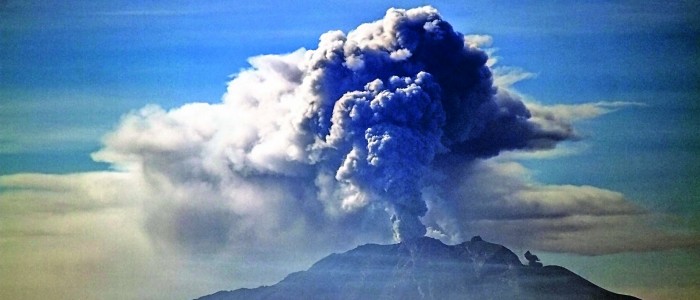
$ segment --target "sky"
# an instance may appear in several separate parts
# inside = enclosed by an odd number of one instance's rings
[[[664,3],[632,1],[545,1],[526,5],[516,1],[358,1],[307,1],[302,4],[284,1],[226,4],[211,2],[62,1],[58,2],[0,0],[0,282],[0,298],[43,299],[188,299],[222,290],[271,284],[333,252],[346,251],[365,243],[386,243],[425,233],[454,245],[475,235],[507,246],[520,255],[530,249],[547,264],[559,264],[608,289],[648,299],[688,299],[700,294],[700,155],[699,54],[700,10],[692,1]],[[441,41],[454,39],[459,48],[411,48],[415,23]],[[359,25],[384,19],[384,24],[406,24],[403,41],[371,39],[381,24]],[[489,109],[477,110],[450,101],[464,96]],[[431,4],[434,9],[386,12],[393,7],[407,9]],[[452,70],[444,61],[465,63]],[[462,113],[471,121],[459,122]]]

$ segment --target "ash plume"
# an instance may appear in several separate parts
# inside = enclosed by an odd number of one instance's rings
[[[423,236],[427,232],[419,220],[428,210],[421,196],[424,174],[431,172],[432,162],[438,155],[457,154],[466,159],[483,158],[496,155],[502,150],[551,147],[557,142],[571,137],[573,133],[544,130],[528,120],[531,114],[522,102],[506,94],[497,94],[485,52],[468,44],[463,34],[457,32],[431,7],[410,10],[390,9],[382,21],[363,25],[346,35],[339,32],[331,32],[321,37],[319,48],[307,53],[306,69],[302,71],[301,85],[309,99],[302,120],[295,124],[301,136],[314,136],[314,143],[304,146],[320,152],[311,154],[322,158],[317,162],[335,174],[335,180],[357,193],[342,201],[351,207],[356,199],[368,198],[385,204],[392,213],[396,240]]]
[[[376,211],[388,211],[394,238],[399,241],[424,236],[427,228],[421,221],[428,211],[425,188],[442,189],[439,177],[445,175],[442,161],[458,160],[463,163],[495,156],[506,149],[532,151],[554,148],[558,142],[577,137],[567,119],[533,114],[518,96],[495,86],[487,55],[471,37],[458,32],[431,6],[407,10],[390,8],[382,20],[361,25],[348,33],[332,31],[322,35],[317,48],[283,55],[267,55],[250,58],[251,69],[241,71],[230,83],[221,104],[192,103],[167,112],[157,107],[148,107],[125,117],[119,128],[105,139],[105,148],[93,155],[98,160],[109,162],[121,169],[138,170],[154,189],[169,191],[156,195],[162,200],[151,207],[147,229],[159,236],[183,236],[175,232],[189,207],[197,207],[197,216],[206,224],[191,224],[191,229],[213,227],[225,237],[215,236],[205,244],[225,244],[227,239],[249,237],[244,231],[285,230],[290,226],[344,230],[351,227],[381,235],[388,223],[377,221]],[[228,210],[209,219],[202,213]],[[187,235],[205,238],[213,234],[199,234],[190,230]],[[251,226],[262,219],[270,221]]]

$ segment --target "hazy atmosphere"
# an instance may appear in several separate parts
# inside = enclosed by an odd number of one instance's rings
[[[604,287],[645,299],[691,299],[700,294],[700,110],[700,8],[688,0],[668,3],[543,1],[531,6],[515,1],[456,1],[412,2],[258,1],[252,4],[71,1],[55,2],[0,0],[0,299],[191,299],[218,291],[276,283],[289,273],[306,269],[317,259],[367,243],[393,243],[427,235],[450,245],[478,236],[507,246],[519,255],[533,250],[545,264],[559,264]]]

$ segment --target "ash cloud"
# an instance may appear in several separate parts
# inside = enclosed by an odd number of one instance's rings
[[[283,244],[295,240],[321,240],[352,245],[356,241],[384,241],[392,236],[397,241],[423,236],[429,231],[423,219],[444,221],[447,215],[453,221],[464,217],[436,207],[455,207],[460,214],[473,215],[481,210],[469,211],[466,196],[443,192],[466,184],[471,189],[482,189],[468,180],[476,173],[461,172],[468,182],[454,182],[452,165],[470,166],[508,151],[536,151],[553,149],[559,142],[578,139],[571,122],[606,112],[604,105],[592,104],[590,115],[580,116],[578,110],[565,106],[551,107],[529,104],[505,87],[496,87],[488,53],[477,46],[490,43],[490,37],[459,34],[431,6],[407,10],[389,9],[382,20],[364,24],[346,34],[337,30],[321,35],[317,49],[301,49],[290,54],[258,56],[250,59],[251,68],[236,74],[220,104],[193,103],[168,111],[152,106],[125,116],[118,128],[105,138],[105,147],[94,155],[94,159],[110,163],[122,171],[134,173],[146,182],[151,201],[147,204],[146,228],[156,240],[190,249],[221,248],[236,242],[257,245]],[[469,226],[437,226],[434,221],[429,232],[458,237],[470,230]],[[535,205],[517,213],[552,214]],[[482,199],[496,206],[498,200]]]

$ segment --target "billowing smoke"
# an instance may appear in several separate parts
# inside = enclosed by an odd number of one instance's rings
[[[151,107],[126,117],[118,130],[106,138],[106,147],[94,156],[125,169],[140,169],[147,181],[162,187],[176,204],[172,218],[155,207],[149,224],[162,224],[164,218],[180,224],[201,219],[204,224],[190,224],[176,235],[181,239],[196,238],[196,243],[226,243],[217,237],[230,235],[231,228],[285,227],[295,223],[289,217],[289,212],[295,212],[305,225],[322,227],[330,223],[360,224],[346,219],[372,215],[378,210],[388,211],[396,241],[425,236],[426,228],[420,220],[429,210],[423,190],[429,185],[439,187],[445,161],[456,160],[463,162],[492,157],[505,150],[531,150],[552,149],[558,142],[576,137],[569,123],[554,116],[537,116],[515,95],[495,87],[487,54],[443,19],[433,7],[423,7],[409,10],[390,9],[382,20],[362,25],[346,34],[337,30],[323,34],[316,50],[300,50],[290,54],[261,56],[250,59],[252,69],[242,71],[232,80],[221,104],[190,104],[169,112]],[[273,215],[267,225],[251,225],[258,210]],[[198,227],[216,228],[213,232],[199,233]],[[165,235],[157,225],[151,225],[152,230]],[[383,223],[362,221],[363,226]],[[204,207],[191,204],[198,201],[207,203]],[[207,240],[207,234],[217,235]],[[209,217],[208,211],[218,212]]]
[[[421,194],[424,175],[430,173],[433,161],[438,156],[450,153],[459,154],[465,159],[497,155],[501,150],[534,147],[552,147],[555,142],[569,137],[571,133],[541,130],[533,123],[528,121],[531,115],[523,103],[504,94],[496,94],[485,52],[469,45],[462,34],[454,31],[449,23],[443,21],[434,9],[427,7],[407,11],[394,9],[388,11],[383,20],[361,26],[347,35],[335,31],[322,36],[318,49],[308,53],[302,76],[302,87],[309,86],[307,105],[302,121],[295,125],[302,136],[314,136],[314,144],[304,147],[320,151],[318,163],[324,166],[324,172],[333,172],[339,184],[356,192],[343,200],[347,206],[361,200],[382,202],[392,211],[395,236],[398,240],[422,236],[427,232],[419,219],[428,211]]]

